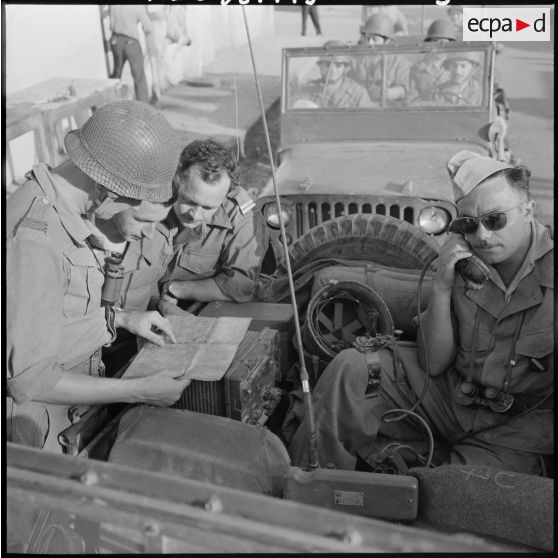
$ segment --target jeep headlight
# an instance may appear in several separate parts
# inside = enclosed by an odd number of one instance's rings
[[[428,206],[421,210],[418,216],[418,224],[420,228],[428,234],[437,235],[443,233],[446,229],[450,221],[450,215],[445,209],[434,206]]]
[[[280,229],[280,225],[278,208],[276,203],[269,203],[265,208],[265,219],[268,226],[275,229]],[[287,226],[290,220],[290,210],[282,205],[281,209],[281,213],[285,227]]]

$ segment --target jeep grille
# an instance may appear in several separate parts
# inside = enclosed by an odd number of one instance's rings
[[[319,200],[314,197],[306,199],[298,197],[296,202],[291,206],[293,211],[291,223],[289,227],[294,237],[298,238],[304,234],[310,229],[324,222],[334,218],[357,213],[387,215],[416,225],[416,217],[422,208],[428,204],[424,200],[415,198],[400,198],[396,204],[392,198],[388,201],[381,198],[371,201],[369,196],[351,196],[350,200],[340,201],[338,196],[323,196]]]

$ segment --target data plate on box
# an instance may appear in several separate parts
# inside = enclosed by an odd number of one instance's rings
[[[364,506],[364,492],[356,492],[340,490],[333,490],[333,500],[334,504],[340,505],[353,506]]]

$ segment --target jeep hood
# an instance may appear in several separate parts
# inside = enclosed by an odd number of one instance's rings
[[[446,166],[447,161],[459,150],[466,149],[486,155],[481,148],[474,144],[452,144],[437,142],[426,142],[419,145],[411,142],[386,142],[370,143],[337,141],[287,147],[280,154],[280,162],[276,174],[280,195],[313,194],[331,194],[356,195],[377,194],[399,196],[414,196],[453,202],[454,198]],[[260,197],[273,194],[273,185],[270,181],[263,190]]]

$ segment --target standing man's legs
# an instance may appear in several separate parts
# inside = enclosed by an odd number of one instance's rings
[[[302,6],[302,31],[301,35],[303,36],[307,35],[306,34],[307,19],[309,11],[309,7],[307,6]]]
[[[124,49],[125,43],[125,39],[117,35],[113,35],[110,40],[110,44],[113,55],[113,69],[112,73],[110,77],[114,79],[120,79],[122,74],[123,68],[125,61],[125,54]]]
[[[319,36],[322,34],[320,26],[318,9],[317,6],[313,6],[309,7],[309,13],[311,18],[317,35]]]
[[[140,101],[148,103],[149,101],[149,96],[146,77],[145,75],[143,55],[140,44],[137,40],[133,39],[126,40],[125,51],[125,55],[130,64],[132,76],[134,80],[135,91],[136,99]]]

